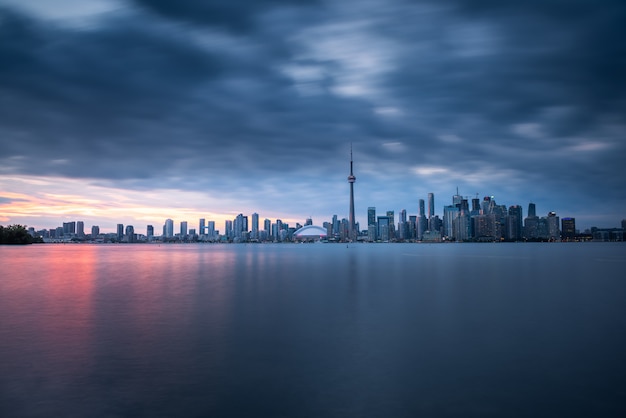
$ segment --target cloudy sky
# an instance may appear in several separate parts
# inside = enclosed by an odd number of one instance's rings
[[[192,0],[0,0],[0,224],[19,223],[47,229],[73,219],[111,231],[116,223],[133,224],[140,233],[151,223],[158,232],[166,217],[195,226],[199,217],[217,221],[218,229],[239,213],[299,223],[309,216],[319,225],[333,216],[347,217],[350,143],[354,153],[357,221],[365,226],[367,206],[417,214],[418,199],[435,192],[436,213],[441,214],[456,192],[469,197],[493,195],[498,204],[523,205],[525,217],[529,201],[536,203],[539,216],[555,210],[560,217],[576,216],[578,228],[596,226],[617,227],[626,216],[626,5],[623,0],[446,0],[301,0],[198,1]]]

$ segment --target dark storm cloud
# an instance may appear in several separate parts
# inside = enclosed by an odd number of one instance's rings
[[[321,1],[317,0],[255,0],[209,1],[187,0],[173,2],[166,0],[133,0],[136,4],[170,19],[178,19],[204,25],[216,26],[237,32],[249,32],[257,29],[259,16],[276,8],[296,8],[316,6],[320,6]]]
[[[376,187],[386,187],[393,175],[409,181],[418,165],[434,171],[450,168],[447,179],[461,185],[477,177],[493,185],[505,182],[503,173],[527,179],[526,189],[545,187],[543,194],[574,184],[581,196],[623,188],[626,180],[623,164],[626,117],[626,48],[624,28],[626,3],[607,0],[600,6],[590,1],[456,1],[448,2],[374,1],[364,2],[280,1],[221,2],[138,0],[125,3],[130,7],[102,17],[93,25],[71,26],[7,8],[0,10],[0,173],[46,174],[124,180],[132,188],[167,187],[218,187],[252,193],[257,182],[291,177],[314,185],[316,176],[344,169],[349,142],[354,142],[358,161],[377,169]],[[421,184],[438,179],[419,174]]]

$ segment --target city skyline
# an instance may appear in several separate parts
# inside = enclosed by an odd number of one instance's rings
[[[365,229],[368,207],[417,214],[420,199],[436,194],[435,213],[441,214],[457,187],[462,196],[494,196],[499,204],[523,206],[535,203],[539,217],[551,211],[576,219],[577,229],[617,226],[626,216],[626,169],[622,161],[626,151],[626,76],[621,69],[626,48],[619,38],[626,15],[626,5],[619,1],[562,3],[555,0],[523,2],[453,1],[442,5],[437,2],[372,1],[240,2],[236,8],[220,3],[181,1],[171,5],[149,0],[92,0],[49,3],[36,0],[4,0],[0,8],[0,144],[0,224],[25,224],[39,229],[79,220],[112,232],[119,222],[143,231],[148,223],[156,227],[167,218],[194,223],[204,217],[221,225],[241,212],[293,223],[312,217],[317,225],[334,215],[350,217],[346,165],[353,143],[355,174],[359,180],[354,192],[355,220]]]

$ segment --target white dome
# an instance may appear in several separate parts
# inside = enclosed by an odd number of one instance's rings
[[[295,231],[294,236],[297,238],[315,238],[320,237],[318,238],[326,237],[327,233],[326,229],[319,226],[311,225],[307,225]]]

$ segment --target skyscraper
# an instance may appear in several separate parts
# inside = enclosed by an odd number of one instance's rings
[[[77,221],[76,225],[77,235],[79,237],[84,237],[84,222],[82,221]]]
[[[199,235],[204,235],[205,233],[206,228],[205,225],[205,218],[200,218],[199,221]]]
[[[562,240],[574,240],[576,236],[575,218],[567,217],[561,219],[561,236]]]
[[[531,218],[536,217],[536,205],[533,203],[529,203],[528,210],[528,217]]]
[[[188,224],[187,221],[181,221],[180,226],[180,232],[181,238],[183,238],[184,239],[187,235]]]
[[[259,217],[258,213],[253,213],[252,216],[252,238],[254,239],[258,239],[259,237]]]
[[[127,225],[125,230],[126,242],[132,243],[136,241],[135,240],[134,227],[131,225]]]
[[[124,236],[124,225],[122,224],[117,224],[117,241],[122,241],[122,240]]]
[[[172,219],[166,219],[165,223],[164,228],[165,237],[170,238],[172,238],[174,234],[173,232],[174,230],[174,224]]]
[[[428,219],[429,219],[434,216],[435,209],[434,208],[434,193],[428,193]]]
[[[348,177],[348,181],[350,185],[350,201],[349,224],[349,230],[348,228],[349,235],[349,240],[356,241],[357,231],[356,232],[355,221],[354,196],[354,192],[353,187],[356,178],[353,174],[353,164],[352,147],[351,145],[350,166],[350,174]]]

